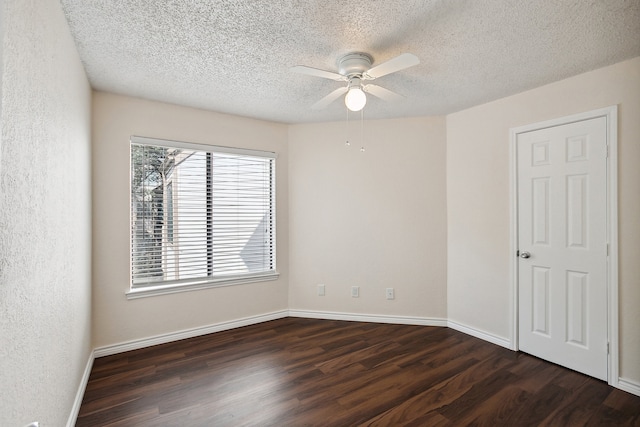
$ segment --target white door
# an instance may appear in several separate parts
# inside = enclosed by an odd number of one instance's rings
[[[523,133],[517,135],[518,241],[519,252],[518,273],[518,327],[520,350],[600,379],[607,380],[607,221],[606,217],[607,207],[607,126],[605,116]]]

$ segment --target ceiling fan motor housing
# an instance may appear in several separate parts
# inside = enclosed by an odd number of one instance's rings
[[[370,55],[363,53],[349,53],[338,60],[338,68],[339,74],[349,77],[352,76],[360,76],[371,68],[372,58]]]

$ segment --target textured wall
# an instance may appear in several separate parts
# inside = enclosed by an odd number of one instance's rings
[[[349,136],[353,144],[346,148],[347,127],[345,122],[292,125],[289,133],[290,180],[290,309],[437,319],[446,319],[446,185],[445,178],[446,130],[444,116],[400,119],[365,121],[363,125],[365,152],[360,152],[360,121],[351,121]],[[395,300],[387,300],[384,293],[387,287],[395,288]],[[350,297],[350,286],[360,286],[360,298]],[[326,296],[317,297],[317,286],[325,283]]]
[[[90,279],[90,106],[91,92],[58,0],[5,0],[4,2],[2,120],[0,173],[0,426],[22,426],[31,421],[40,421],[42,427],[66,425],[90,352]]]
[[[288,267],[288,250],[287,129],[285,125],[244,118],[128,97],[95,92],[93,106],[93,257],[94,287],[93,292],[94,346],[101,347],[273,312],[287,309]],[[144,136],[205,144],[231,146],[277,152],[277,269],[281,274],[279,280],[223,287],[129,300],[124,296],[130,287],[129,162],[129,140],[132,135]]]
[[[450,320],[508,339],[510,335],[511,285],[509,281],[509,239],[510,233],[509,206],[509,128],[516,127],[618,104],[618,169],[620,369],[620,377],[640,385],[640,335],[637,330],[640,323],[640,262],[640,221],[640,143],[640,57],[631,60],[597,70],[447,116],[447,190],[448,212],[448,313]]]

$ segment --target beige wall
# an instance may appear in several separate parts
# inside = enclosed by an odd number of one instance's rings
[[[620,377],[640,385],[640,309],[640,210],[640,57],[447,116],[448,283],[448,315],[450,320],[505,339],[510,339],[510,318],[511,290],[509,274],[510,253],[509,184],[509,128],[615,105],[619,105],[618,142],[619,158],[618,181],[619,215]]]
[[[5,0],[1,4],[4,23],[0,37],[3,43],[2,96],[2,131],[0,142],[0,426],[22,426],[38,420],[42,426],[64,426],[70,417],[75,398],[91,353],[91,295],[90,128],[91,91],[58,0],[27,1]]]
[[[350,127],[351,146],[346,148],[347,131],[346,122],[296,125],[289,127],[290,179],[289,183],[290,205],[290,308],[294,310],[320,311],[440,319],[446,318],[446,249],[445,117],[364,121],[365,152],[360,152],[360,122],[352,121]],[[396,299],[391,301],[385,299],[385,287],[395,287]],[[350,297],[350,286],[360,286],[360,298]],[[326,297],[317,297],[317,286],[325,283]]]
[[[101,347],[249,317],[286,309],[288,302],[288,201],[287,129],[285,125],[249,119],[116,95],[95,92],[93,106],[93,250],[94,285],[93,314],[94,323],[93,334],[94,347]],[[129,244],[129,137],[134,135],[214,145],[234,146],[277,152],[277,267],[281,274],[279,280],[128,300],[124,294],[129,288]]]

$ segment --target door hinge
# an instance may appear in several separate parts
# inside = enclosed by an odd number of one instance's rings
[[[609,253],[610,246],[608,243],[606,246],[606,254],[608,258],[610,251]]]
[[[609,145],[606,145],[606,158],[609,158]]]
[[[610,345],[608,341],[607,344],[607,354],[610,354]]]

